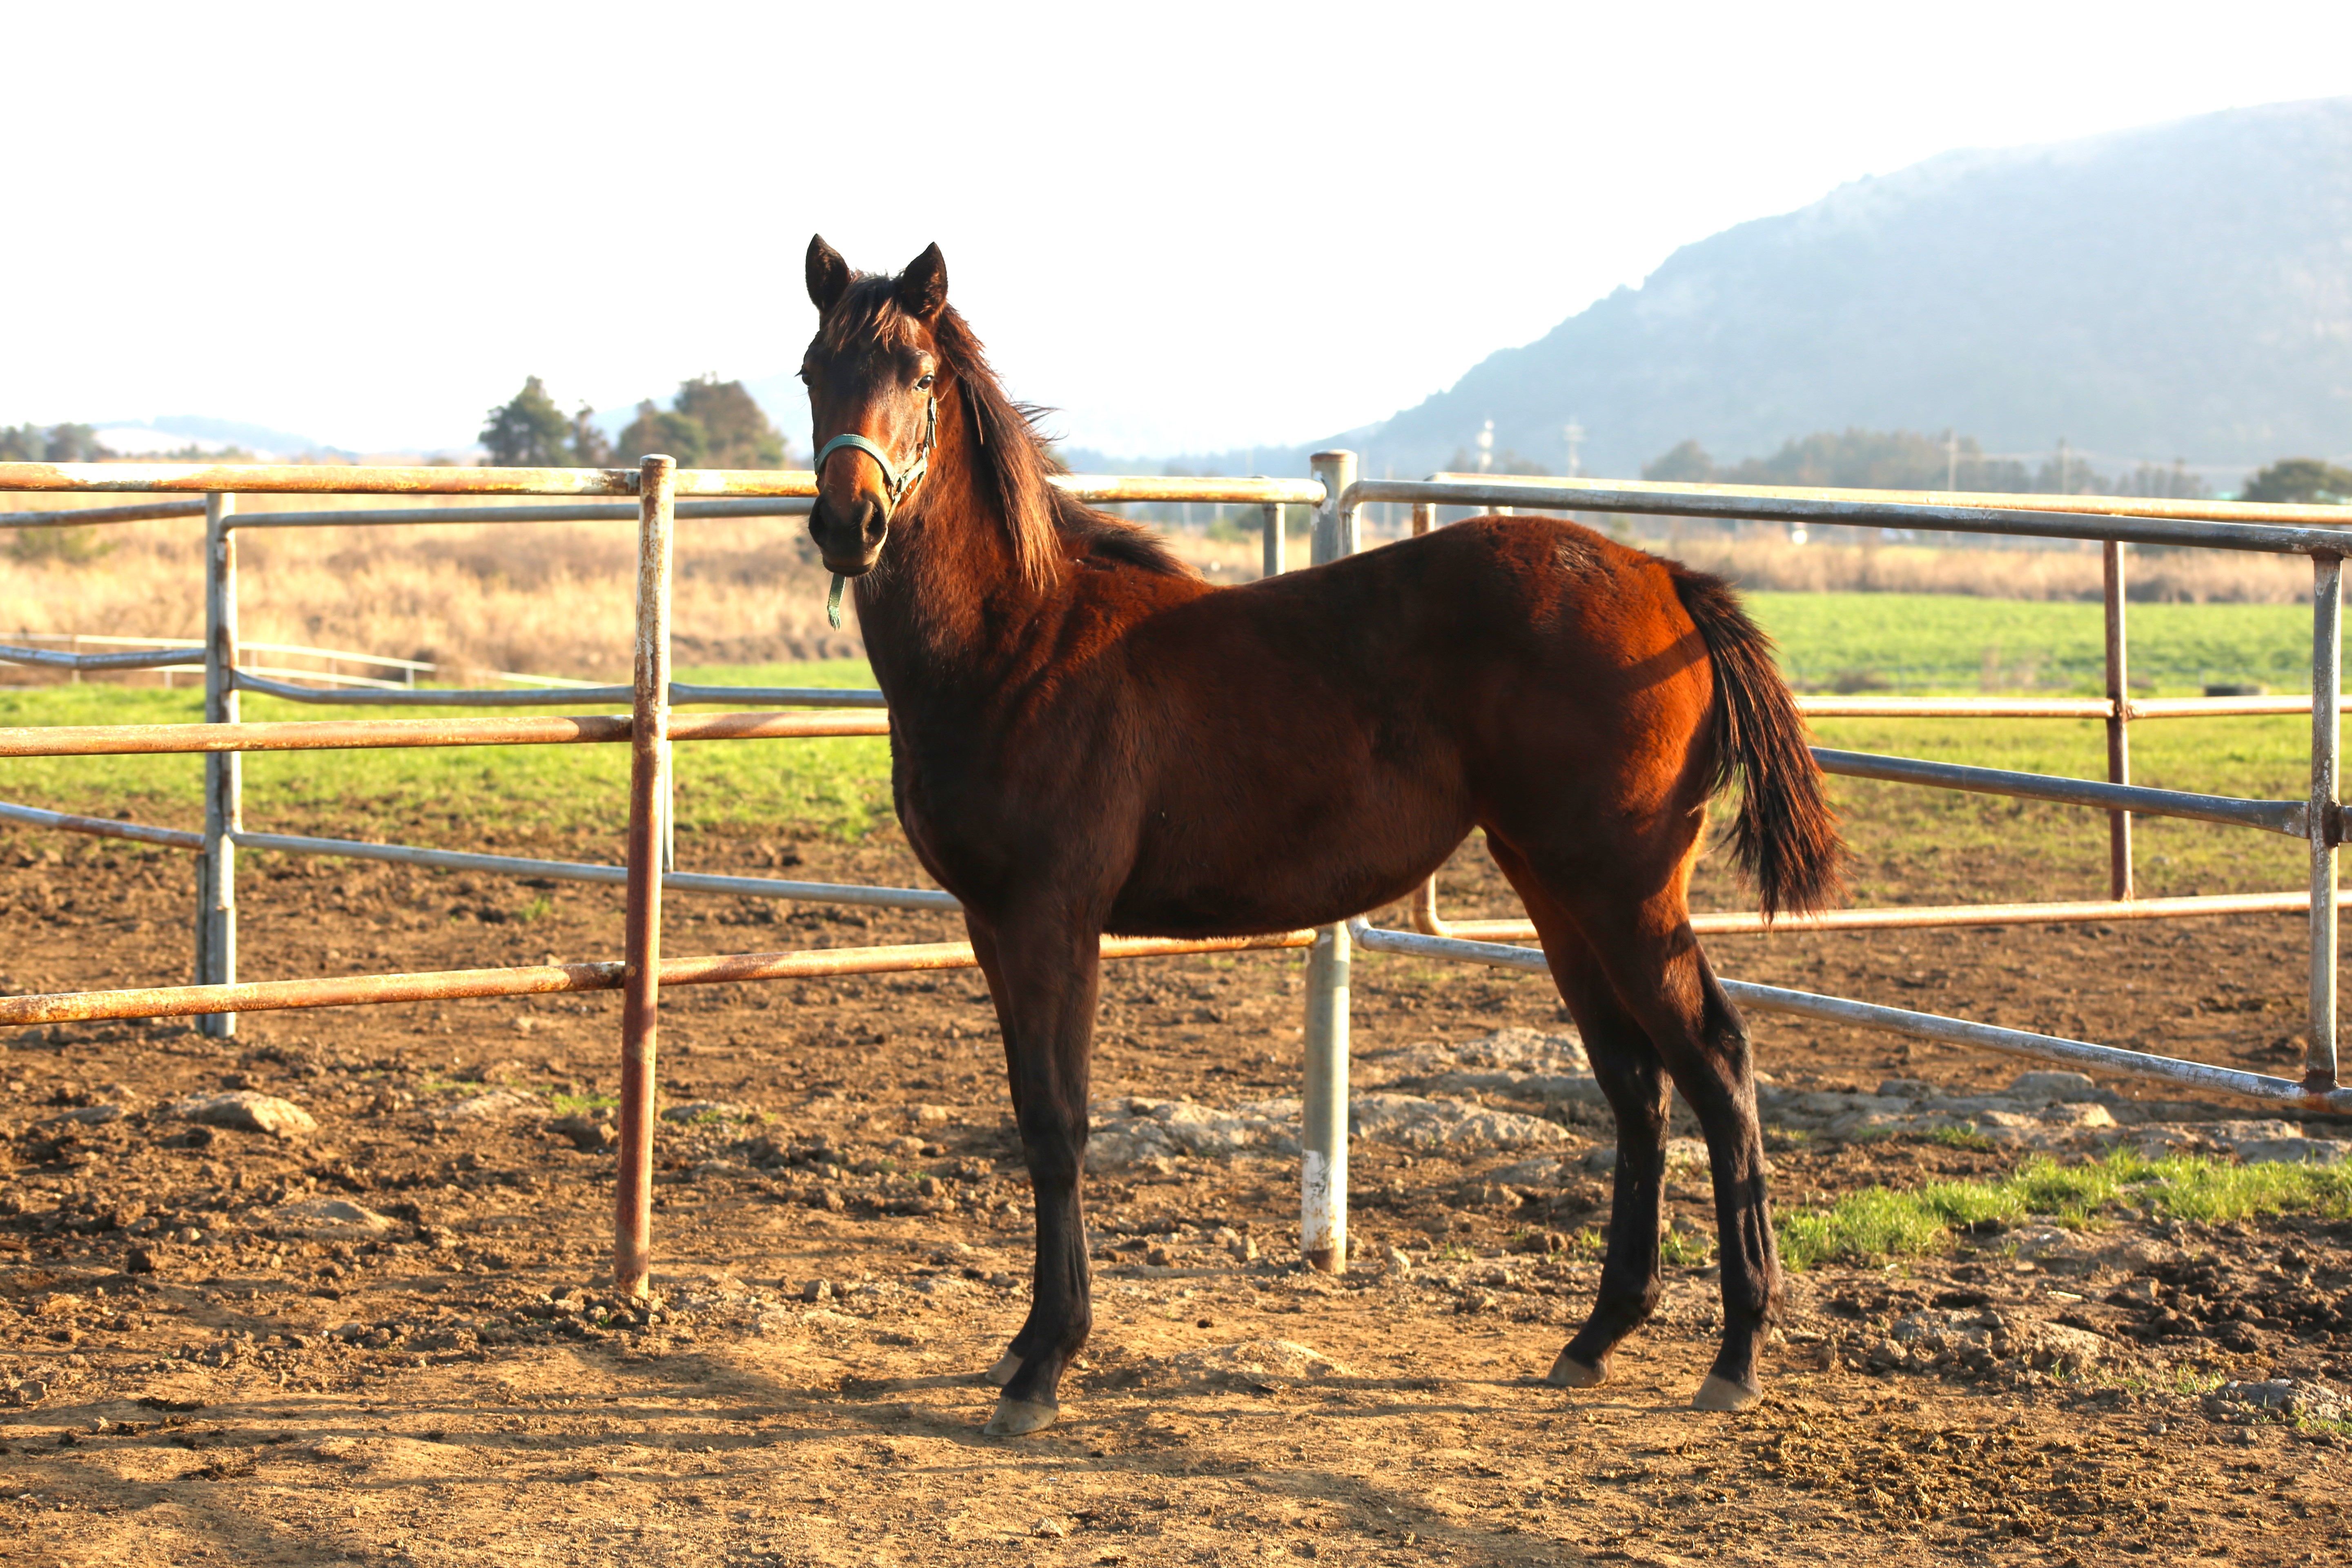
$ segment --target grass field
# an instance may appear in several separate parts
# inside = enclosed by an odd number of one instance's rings
[[[261,829],[370,818],[380,835],[455,845],[495,845],[505,833],[620,831],[627,755],[621,746],[578,746],[254,755],[246,760],[248,825]],[[2098,896],[2105,889],[2105,823],[2100,815],[1990,797],[1842,781],[1836,786],[1857,858],[1856,900]],[[2037,661],[2045,689],[2064,670],[2086,671],[2066,689],[2095,689],[2101,637],[2098,605],[1920,595],[1758,594],[1750,599],[1794,671],[1870,668],[1904,673],[1901,689],[1976,689],[1990,647],[2007,660]],[[680,745],[677,764],[681,826],[860,835],[889,811],[885,741],[859,739]],[[2141,669],[2163,690],[2192,689],[2209,673],[2262,677],[2288,690],[2307,654],[2308,610],[2292,605],[2134,605]],[[2288,717],[2151,721],[2133,728],[2134,779],[2151,785],[2269,798],[2299,796],[2307,772],[2308,721]],[[1825,720],[1816,727],[1822,744],[2085,778],[2104,776],[2103,726],[2074,721]],[[0,764],[0,799],[188,826],[198,820],[201,765],[192,757],[26,760]],[[2140,882],[2150,894],[2293,889],[2304,876],[2299,844],[2273,835],[2144,818],[2138,823]],[[195,693],[90,685],[0,691],[0,724],[192,721],[201,711]],[[682,669],[681,679],[842,686],[871,683],[862,661]],[[244,712],[253,721],[383,712],[300,706],[248,695]]]
[[[1926,594],[1811,594],[1754,592],[1747,601],[1780,644],[1784,670],[1803,689],[1848,688],[1916,692],[2042,690],[2095,694],[2104,689],[2104,618],[2098,603],[2005,600]],[[2309,606],[2288,604],[2129,605],[2127,668],[2136,693],[2193,694],[2209,681],[2259,681],[2281,691],[2309,689],[2311,614]]]

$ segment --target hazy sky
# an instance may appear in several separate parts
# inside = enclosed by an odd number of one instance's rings
[[[1138,456],[1308,438],[1382,417],[1650,270],[1677,246],[1948,149],[2062,139],[2242,104],[2352,92],[2352,5],[693,5],[378,4],[45,6],[11,14],[0,121],[12,168],[0,420],[129,419],[189,412],[258,421],[360,449],[461,444],[530,372],[564,400],[615,408],[705,370],[753,380],[793,369],[814,321],[800,279],[806,238],[820,229],[858,267],[894,269],[935,238],[948,256],[952,292],[1020,395],[1055,405],[1073,440]]]

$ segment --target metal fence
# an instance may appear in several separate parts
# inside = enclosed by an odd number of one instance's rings
[[[650,1266],[650,1184],[658,989],[662,986],[971,967],[972,949],[961,942],[679,958],[660,952],[662,892],[709,892],[894,908],[954,910],[945,892],[677,872],[669,847],[669,748],[677,742],[886,734],[878,691],[688,686],[669,679],[670,550],[675,520],[713,515],[788,516],[805,511],[814,485],[809,473],[686,470],[652,458],[635,470],[509,469],[0,464],[0,490],[201,492],[205,500],[0,516],[0,527],[65,527],[203,512],[207,530],[205,723],[0,730],[0,756],[194,752],[206,758],[205,823],[201,834],[0,804],[0,819],[196,850],[200,869],[194,985],[0,998],[0,1027],[86,1019],[187,1016],[226,1036],[239,1011],[616,989],[624,994],[615,1276],[622,1289],[641,1289]],[[2335,510],[2065,497],[1971,497],[1474,478],[1358,481],[1352,453],[1318,453],[1312,480],[1059,477],[1058,485],[1090,502],[1199,500],[1262,506],[1265,573],[1285,569],[1283,505],[1314,506],[1316,564],[1355,552],[1365,504],[1405,503],[1424,532],[1438,505],[1752,519],[2103,540],[2107,553],[2107,696],[2104,699],[1803,698],[1813,715],[2100,718],[2108,724],[2108,779],[2086,781],[1816,749],[1830,773],[2078,805],[2110,814],[2111,878],[2107,900],[1841,910],[1780,923],[1782,931],[2101,921],[2308,909],[2312,927],[2310,1069],[2301,1082],[1780,988],[1726,982],[1743,1005],[2186,1083],[2317,1109],[2352,1110],[2336,1074],[2340,563],[2352,540]],[[243,528],[488,522],[521,524],[633,518],[638,522],[637,634],[633,683],[551,689],[317,689],[238,668],[235,535]],[[236,979],[236,858],[240,847],[625,885],[625,952],[618,962],[242,983]],[[625,742],[633,748],[626,863],[605,866],[256,832],[243,825],[239,759],[245,751]],[[2123,545],[2133,542],[2307,553],[2315,563],[2314,698],[2129,700],[2125,678]],[[1105,937],[1106,959],[1246,949],[1307,948],[1301,1247],[1310,1264],[1337,1272],[1346,1260],[1349,974],[1353,949],[1541,971],[1527,921],[1444,921],[1431,880],[1415,902],[1414,931],[1382,930],[1360,918],[1311,931],[1200,942]],[[2314,715],[2311,790],[2303,800],[2252,801],[2134,786],[2128,781],[2127,723],[2146,718],[2309,711]],[[2252,826],[2310,841],[2310,890],[2216,898],[2133,899],[2128,816],[2135,812]],[[463,717],[243,723],[236,699],[245,691],[342,705],[469,707],[630,702],[628,716]],[[633,497],[627,502],[237,514],[236,493]],[[676,705],[787,703],[798,711],[674,715]],[[1762,930],[1755,915],[1700,914],[1701,932]]]

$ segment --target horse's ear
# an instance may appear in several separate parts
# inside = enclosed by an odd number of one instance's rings
[[[818,235],[813,235],[805,260],[806,284],[810,297],[821,315],[828,313],[843,296],[851,280],[851,270],[845,259]]]
[[[938,245],[933,243],[908,265],[894,283],[893,300],[901,310],[920,320],[930,321],[945,305],[948,294],[948,282],[943,256]]]

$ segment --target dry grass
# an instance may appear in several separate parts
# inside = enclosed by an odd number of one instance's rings
[[[626,521],[589,524],[339,528],[249,531],[239,536],[241,629],[247,641],[305,644],[479,668],[614,679],[626,676],[633,607],[633,531]],[[797,519],[682,520],[677,534],[677,651],[681,663],[744,664],[857,655],[856,637],[831,632],[822,617],[826,581]],[[1964,549],[1706,538],[1650,544],[1756,590],[1923,593],[2031,600],[2097,600],[2102,587],[2096,549]],[[91,530],[109,552],[95,560],[13,563],[0,579],[0,630],[189,637],[201,635],[201,523],[174,519]],[[2309,599],[2309,567],[2299,559],[2217,552],[2133,552],[2130,595],[2142,602],[2289,604]],[[1244,582],[1257,574],[1257,540],[1217,540],[1180,531],[1171,542],[1214,581]],[[247,497],[247,511],[382,505],[372,498]],[[9,510],[56,509],[53,499],[0,497],[0,518]],[[1307,539],[1293,534],[1291,559],[1304,562]]]
[[[311,645],[480,668],[589,677],[626,678],[634,610],[634,528],[622,521],[578,524],[328,528],[242,532],[238,537],[240,632],[247,640]],[[677,656],[681,663],[756,663],[856,655],[861,646],[824,625],[825,584],[799,518],[680,520],[676,550]],[[108,526],[97,532],[111,551],[93,562],[13,563],[0,578],[0,632],[44,631],[142,637],[194,637],[202,635],[202,522],[172,520]],[[382,505],[368,498],[246,498],[245,511]]]
[[[1687,539],[1667,542],[1647,542],[1648,546],[1753,589],[1797,592],[1864,592],[1951,595],[2022,600],[2099,600],[2103,595],[2102,562],[2097,548],[1942,548],[1906,544],[1863,545],[1810,542],[1800,546],[1780,539]],[[2312,568],[2304,558],[2212,550],[2164,552],[2133,549],[2126,568],[2126,596],[2137,602],[2277,604],[2309,601]]]

